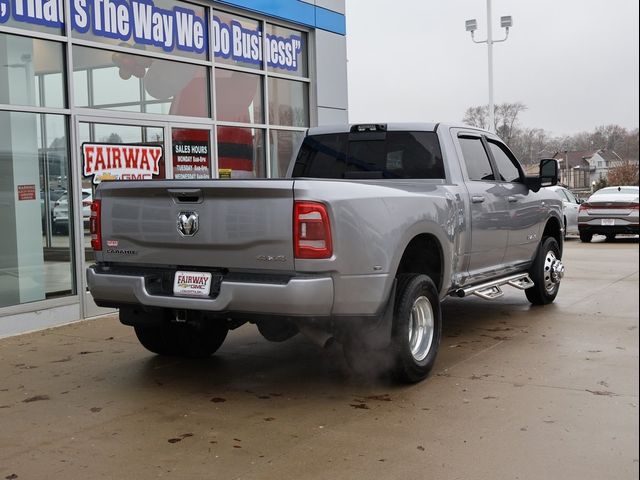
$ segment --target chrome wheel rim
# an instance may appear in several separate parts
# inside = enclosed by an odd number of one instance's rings
[[[408,337],[411,354],[415,361],[423,361],[427,356],[431,348],[433,342],[434,332],[434,317],[432,308],[429,299],[424,296],[420,296],[415,300],[410,313]]]
[[[560,282],[563,278],[565,269],[561,261],[558,259],[553,251],[548,251],[545,259],[543,277],[544,275],[544,286],[546,291],[551,295],[559,286]]]

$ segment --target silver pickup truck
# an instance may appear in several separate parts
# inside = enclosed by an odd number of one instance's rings
[[[211,355],[221,346],[229,330],[253,322],[266,339],[280,342],[300,333],[322,344],[337,338],[351,363],[364,362],[375,354],[385,356],[384,368],[401,381],[416,382],[426,377],[434,364],[441,337],[441,302],[448,296],[478,295],[488,300],[502,296],[504,285],[522,289],[532,304],[546,304],[555,300],[565,270],[561,261],[563,241],[562,203],[555,194],[540,187],[556,184],[558,172],[555,160],[542,160],[539,176],[527,177],[508,147],[494,134],[470,127],[439,124],[370,124],[310,129],[290,167],[287,179],[237,180],[187,180],[103,182],[97,190],[92,208],[91,232],[97,263],[87,269],[88,285],[97,305],[120,308],[120,322],[134,327],[141,344],[156,354],[199,357]]]

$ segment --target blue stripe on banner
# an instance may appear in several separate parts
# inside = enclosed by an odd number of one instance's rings
[[[298,0],[218,0],[219,2],[263,14],[311,27],[318,28],[343,35],[346,35],[346,23],[344,15]]]
[[[316,7],[316,27],[325,30],[343,35],[346,35],[346,21],[345,16],[336,12],[326,9],[320,7]]]

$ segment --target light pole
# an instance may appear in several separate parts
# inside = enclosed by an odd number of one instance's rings
[[[492,24],[492,15],[491,0],[487,0],[487,39],[482,41],[475,40],[474,33],[477,28],[477,23],[476,19],[467,20],[465,23],[466,31],[470,31],[472,40],[476,43],[486,43],[488,47],[488,77],[489,99],[489,130],[495,132],[495,117],[494,110],[493,87],[493,44],[503,42],[507,40],[509,33],[509,29],[513,24],[511,16],[504,16],[500,17],[501,27],[506,29],[506,33],[504,39],[496,40],[493,39]]]

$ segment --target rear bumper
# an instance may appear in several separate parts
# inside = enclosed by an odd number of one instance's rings
[[[89,266],[86,273],[89,288],[97,305],[101,306],[116,307],[127,305],[143,305],[152,307],[219,312],[236,312],[270,314],[284,316],[330,316],[334,299],[334,286],[332,277],[293,277],[285,283],[260,283],[222,280],[217,296],[204,298],[192,298],[150,293],[143,275],[126,275],[100,272],[96,266]]]
[[[630,224],[622,225],[618,224],[613,226],[608,226],[585,224],[579,224],[578,228],[580,233],[593,234],[600,234],[604,235],[611,234],[633,234],[637,235],[640,234],[640,226],[637,224]]]

